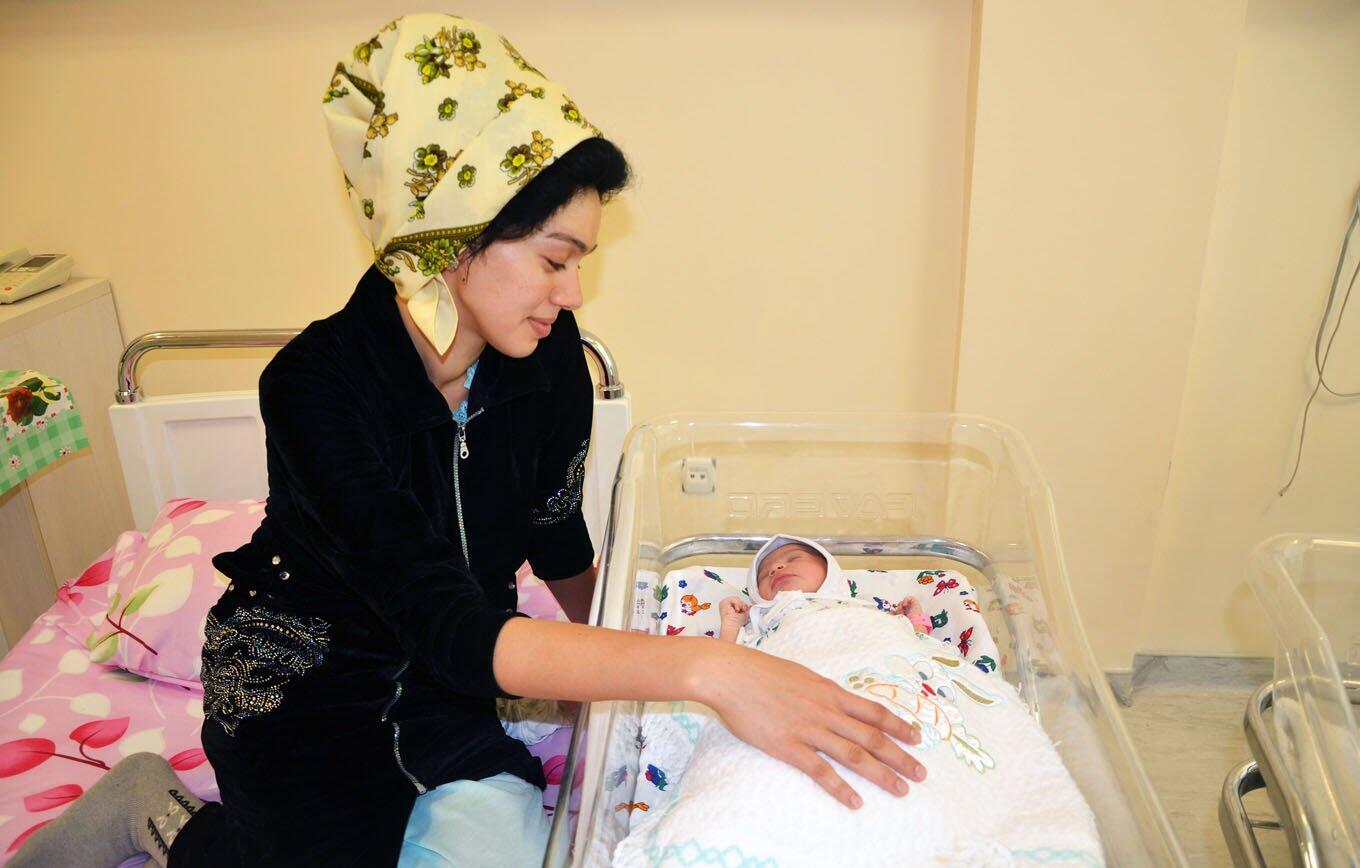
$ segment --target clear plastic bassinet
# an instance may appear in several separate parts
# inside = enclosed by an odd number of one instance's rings
[[[1184,865],[1184,856],[1122,724],[1117,706],[1087,644],[1066,577],[1051,495],[1026,444],[1014,431],[985,418],[945,414],[776,416],[748,417],[709,414],[674,418],[635,427],[627,441],[615,485],[596,598],[595,622],[619,629],[636,629],[634,598],[639,574],[661,575],[689,565],[724,566],[745,563],[775,531],[819,538],[849,568],[952,568],[964,571],[979,593],[986,622],[1004,656],[999,674],[1015,685],[1053,741],[1096,816],[1108,865]],[[573,835],[564,786],[544,866],[606,864],[620,833],[616,802],[628,803],[627,793],[603,787],[604,770],[637,765],[638,747],[632,742],[642,703],[621,701],[591,704],[581,712],[564,778],[581,782],[579,821]],[[685,493],[682,478],[686,458],[714,459],[716,490],[711,494]]]
[[[1232,771],[1225,782],[1220,815],[1234,863],[1244,867],[1264,864],[1241,796],[1264,785],[1288,843],[1292,864],[1305,868],[1360,865],[1360,735],[1354,705],[1360,702],[1360,538],[1284,535],[1265,540],[1252,553],[1249,579],[1277,638],[1274,679],[1257,690],[1248,703],[1244,721],[1248,743],[1255,758]]]

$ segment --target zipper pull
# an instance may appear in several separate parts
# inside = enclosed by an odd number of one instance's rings
[[[459,446],[459,453],[460,459],[467,459],[469,455],[469,449],[467,443],[466,424],[459,426],[458,432]]]

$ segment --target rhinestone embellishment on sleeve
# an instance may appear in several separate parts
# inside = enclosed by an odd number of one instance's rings
[[[235,610],[223,622],[210,612],[206,623],[202,673],[205,715],[216,722],[231,736],[243,720],[268,714],[281,706],[285,686],[322,662],[329,645],[329,624],[321,618],[296,616],[262,607],[243,607]]]

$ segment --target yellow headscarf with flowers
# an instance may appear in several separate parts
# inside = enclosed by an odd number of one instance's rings
[[[446,14],[418,14],[393,20],[337,65],[323,100],[331,141],[344,172],[346,186],[364,232],[373,246],[376,265],[392,280],[418,328],[441,354],[452,344],[457,324],[456,307],[441,272],[456,265],[467,244],[481,233],[503,206],[547,165],[581,141],[602,133],[585,119],[561,87],[535,68],[500,34],[481,23]]]

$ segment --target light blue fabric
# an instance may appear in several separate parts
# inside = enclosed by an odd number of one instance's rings
[[[448,783],[417,797],[406,831],[398,864],[399,868],[515,868],[541,865],[551,826],[542,804],[542,790],[509,773],[503,773],[480,781],[464,780]]]
[[[465,424],[468,420],[468,401],[465,397],[460,404],[459,408],[452,414],[455,421]],[[469,394],[480,358],[472,363],[465,376],[464,387],[469,390]]]

